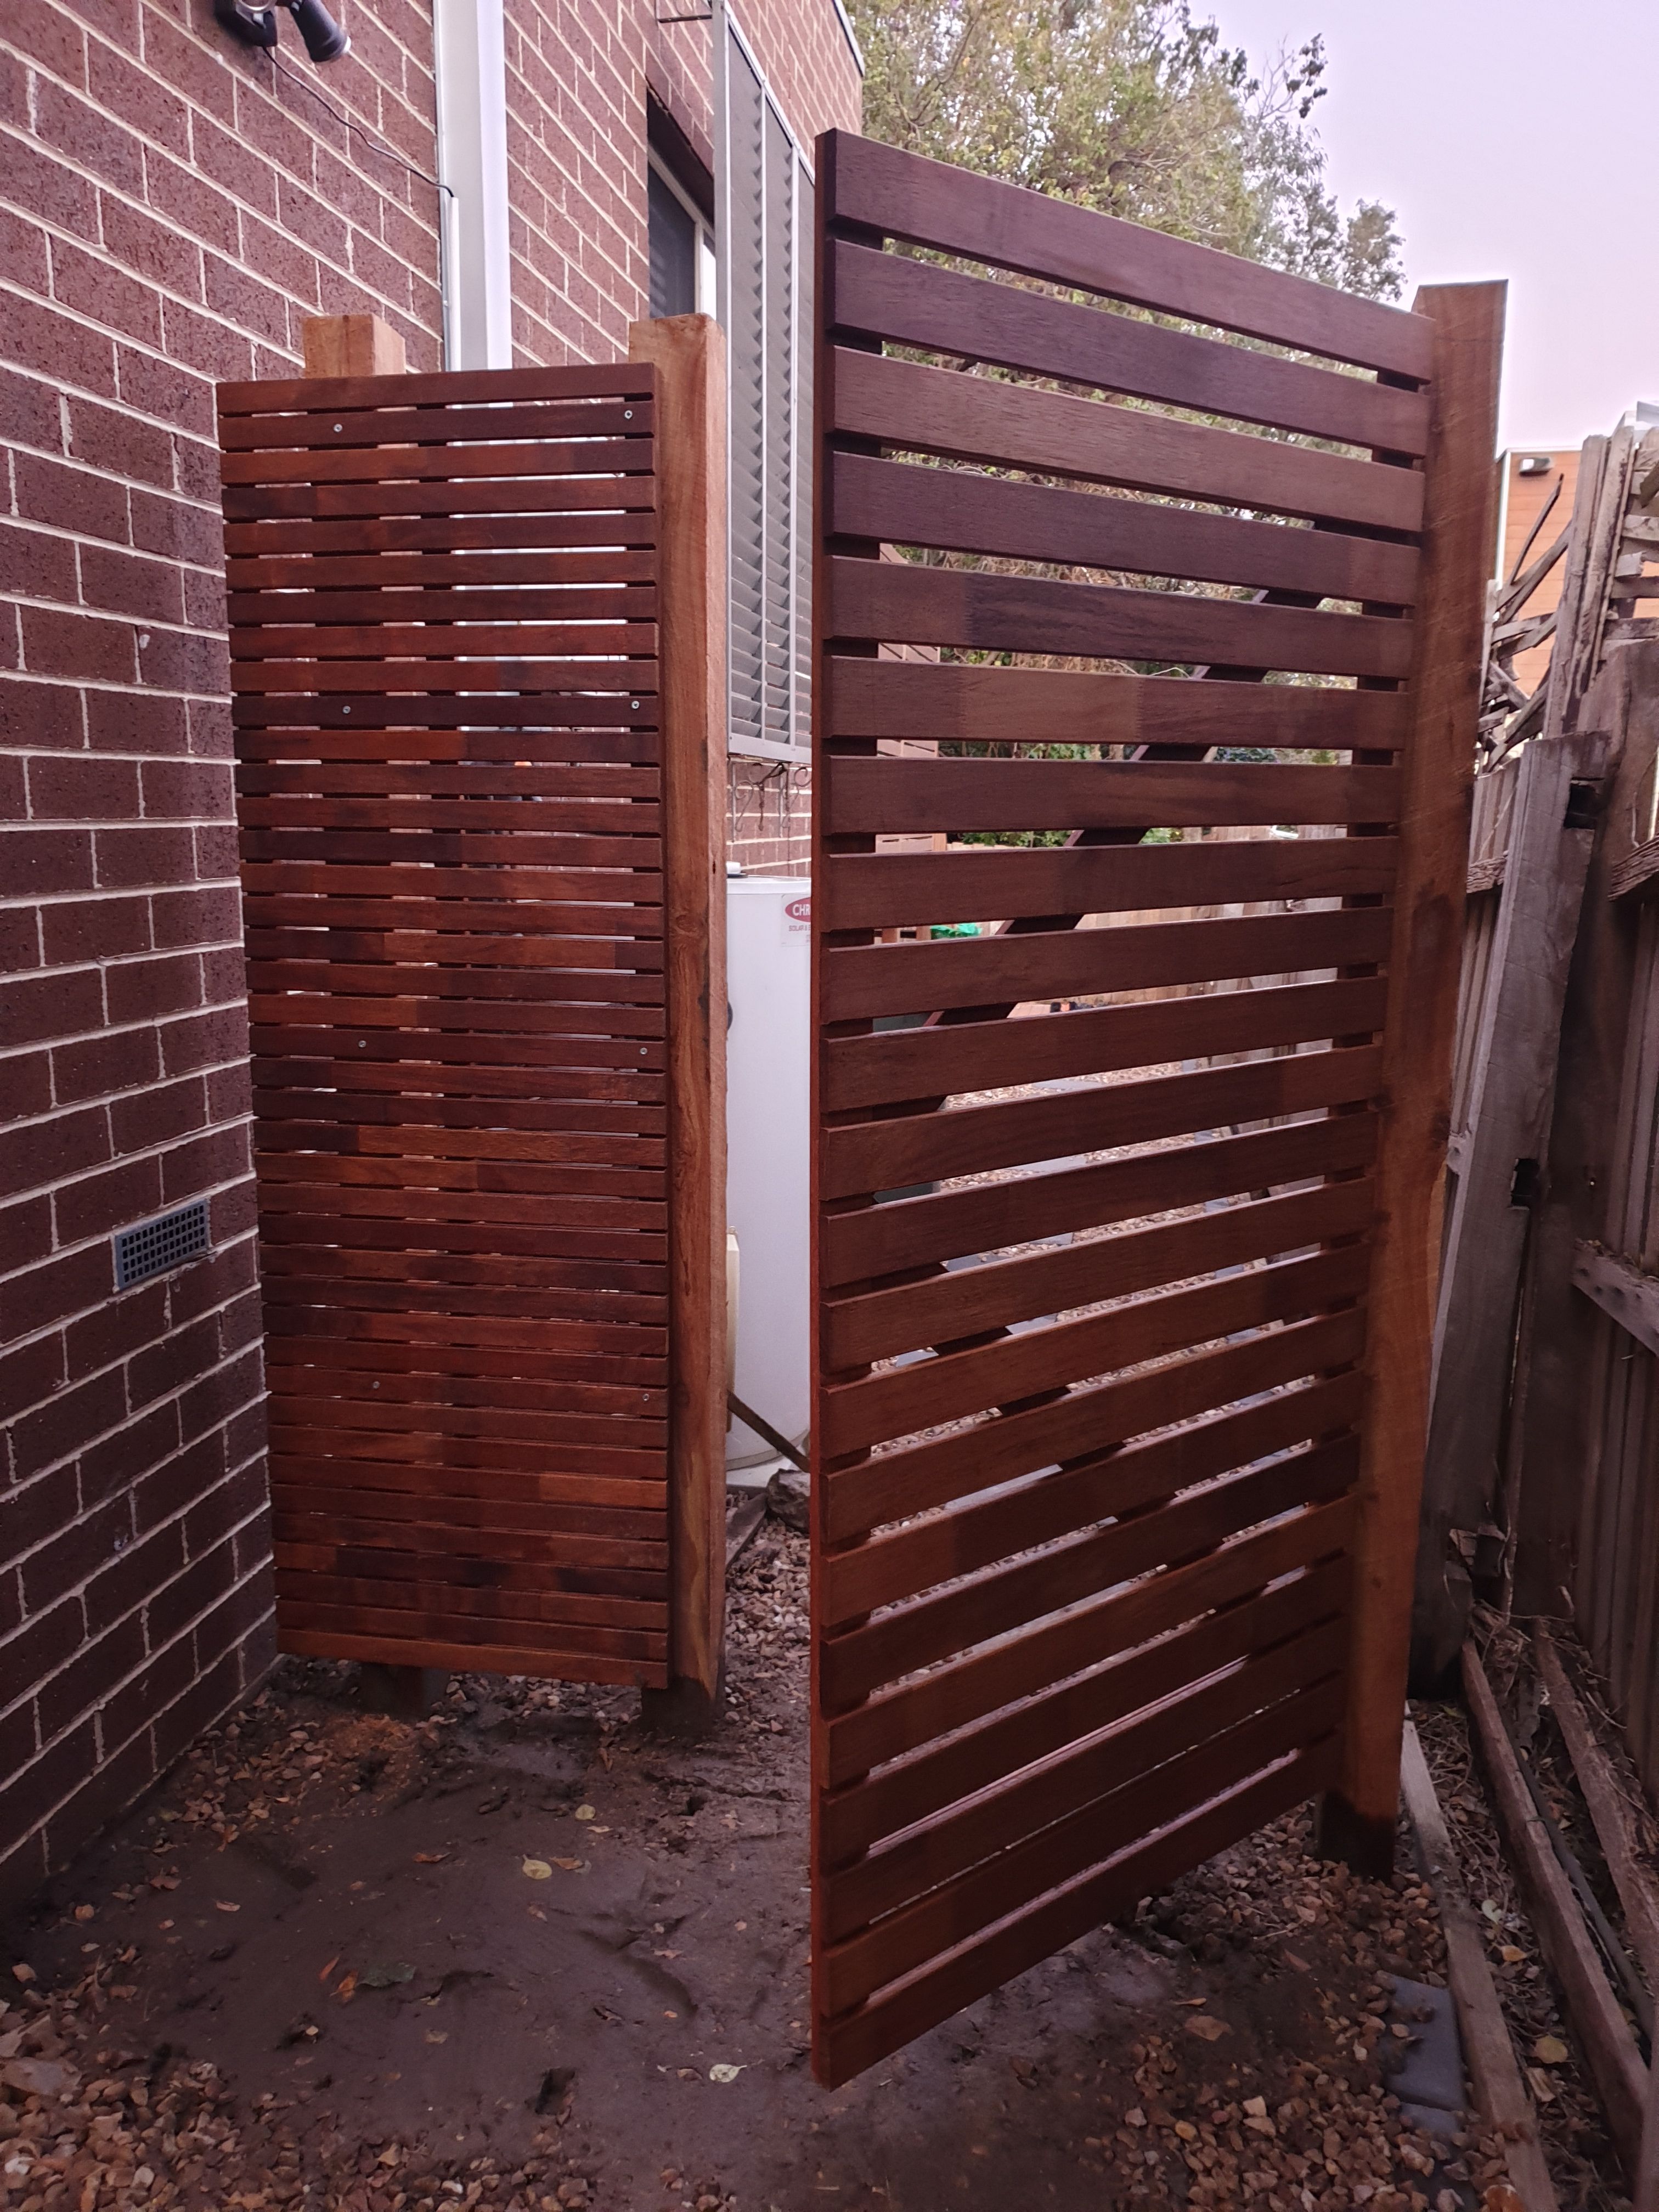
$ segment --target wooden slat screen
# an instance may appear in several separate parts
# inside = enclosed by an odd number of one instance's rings
[[[219,391],[281,1641],[289,1651],[662,1686],[667,1681],[667,1386],[662,854],[656,642],[655,370],[629,365],[229,386]]]
[[[1480,637],[1480,486],[1490,471],[1493,288],[1470,288],[1453,446],[1437,324],[837,133],[820,142],[815,928],[814,2030],[819,2077],[834,2085],[1288,1806],[1344,1782],[1367,1606],[1393,1608],[1379,1657],[1398,1732],[1410,1557],[1378,1565],[1420,1451],[1434,1099],[1448,1085],[1474,690],[1425,738],[1425,638]],[[1449,452],[1472,526],[1443,544],[1432,505]],[[1376,1345],[1405,1342],[1386,1447],[1375,1417]],[[1402,1024],[1419,1021],[1421,1079],[1390,1077]],[[1414,1006],[1390,988],[1406,942]]]

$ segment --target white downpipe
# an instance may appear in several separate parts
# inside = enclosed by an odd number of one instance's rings
[[[511,367],[513,356],[503,0],[434,0],[438,170],[442,185],[441,276],[446,368],[455,369]]]

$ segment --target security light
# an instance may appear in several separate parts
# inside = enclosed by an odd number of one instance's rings
[[[283,0],[306,46],[312,62],[321,64],[343,58],[349,50],[350,40],[319,0]]]
[[[280,0],[280,4],[288,9],[313,63],[322,64],[339,58],[349,52],[350,40],[320,0]],[[247,0],[214,0],[215,21],[241,44],[261,49],[275,49],[278,38],[276,6],[259,7],[247,4]]]

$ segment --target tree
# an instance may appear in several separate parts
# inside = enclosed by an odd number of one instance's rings
[[[1403,282],[1392,211],[1364,200],[1346,216],[1326,186],[1324,154],[1308,119],[1323,90],[1324,52],[1317,38],[1263,76],[1252,75],[1245,53],[1224,46],[1214,21],[1194,20],[1188,0],[854,0],[854,20],[866,52],[865,126],[872,137],[1376,298],[1397,298]]]

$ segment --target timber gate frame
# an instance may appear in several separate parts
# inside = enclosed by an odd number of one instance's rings
[[[1325,1791],[1325,1843],[1376,1870],[1391,1867],[1494,474],[1501,286],[1431,289],[1402,313],[841,133],[819,141],[814,927],[814,1089],[813,1911],[815,2066],[832,2086],[1313,1792]],[[1046,849],[927,851],[945,833],[1062,832]],[[1356,679],[1354,688],[1263,683],[1271,672]],[[1079,570],[1162,581],[1162,589],[1073,580]],[[930,925],[970,923],[985,933],[929,942]],[[1093,757],[1018,758],[1034,742]],[[1210,679],[1120,672],[1126,661]]]
[[[718,1681],[724,1563],[723,1034],[708,1013],[724,995],[722,353],[713,323],[700,316],[635,325],[631,363],[222,386],[219,400],[281,1644],[297,1653],[707,1690]]]

